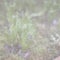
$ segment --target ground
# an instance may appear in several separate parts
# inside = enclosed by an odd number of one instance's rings
[[[0,0],[0,60],[53,60],[57,57],[60,56],[60,0]]]

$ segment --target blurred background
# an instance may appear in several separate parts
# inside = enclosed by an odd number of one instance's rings
[[[53,60],[57,57],[60,56],[60,0],[0,0],[0,60]]]

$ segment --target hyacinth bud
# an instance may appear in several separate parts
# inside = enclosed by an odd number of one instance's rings
[[[18,44],[8,45],[10,44],[5,44],[4,46],[4,50],[8,53],[10,53],[17,54],[21,48],[22,47]]]
[[[13,47],[13,53],[16,54],[20,51],[18,50],[21,50],[21,45],[19,44],[14,44]]]
[[[5,52],[10,53],[12,53],[12,46],[11,45],[5,44],[4,47]]]

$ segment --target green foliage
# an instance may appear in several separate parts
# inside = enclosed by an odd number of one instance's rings
[[[36,30],[35,25],[34,27],[34,22],[32,22],[32,21],[29,17],[28,19],[28,15],[27,17],[25,13],[24,15],[21,19],[17,14],[15,15],[14,16],[15,7],[9,7],[7,10],[7,18],[10,24],[8,36],[6,37],[8,37],[7,41],[11,43],[13,43],[17,41],[17,42],[21,42],[19,43],[21,44],[23,48],[28,48],[31,43],[26,43],[29,42],[28,36],[31,35],[32,37],[33,38],[35,34]],[[28,13],[27,12],[27,14],[28,14]]]

